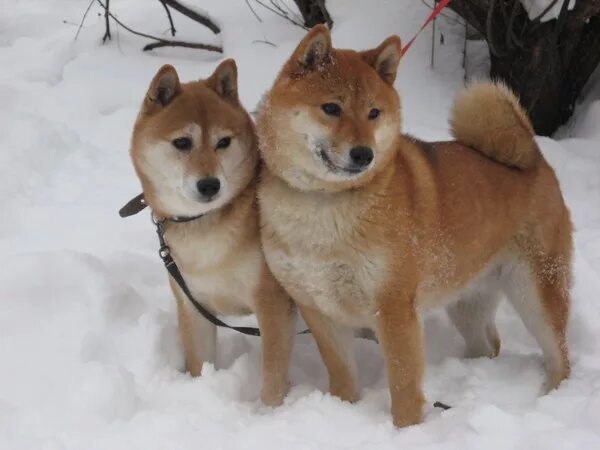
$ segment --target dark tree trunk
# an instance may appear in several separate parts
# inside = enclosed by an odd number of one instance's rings
[[[575,103],[586,82],[600,62],[600,0],[577,0],[574,10],[568,11],[565,3],[559,0],[563,7],[558,18],[547,22],[529,19],[519,0],[453,0],[450,6],[483,35],[488,42],[491,62],[490,76],[502,80],[519,94],[521,102],[528,112],[538,135],[550,135],[572,115]]]
[[[325,0],[294,0],[303,18],[305,26],[310,28],[320,23],[326,23],[331,30],[333,23],[325,5]]]

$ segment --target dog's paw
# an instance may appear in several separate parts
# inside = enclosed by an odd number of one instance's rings
[[[261,400],[264,405],[274,407],[280,406],[283,402],[289,390],[289,384],[285,382],[285,386],[281,386],[276,388],[272,386],[268,386],[264,387],[261,391]]]

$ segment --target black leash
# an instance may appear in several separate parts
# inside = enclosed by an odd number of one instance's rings
[[[171,255],[170,249],[165,240],[164,235],[165,231],[164,224],[167,221],[182,223],[190,222],[199,219],[204,215],[196,215],[198,216],[178,217],[173,217],[160,220],[156,220],[152,215],[152,220],[156,227],[160,247],[159,254],[169,274],[173,278],[189,300],[196,309],[206,320],[219,327],[226,328],[251,336],[260,336],[260,330],[255,327],[245,327],[231,326],[222,321],[196,301],[189,289],[181,273]],[[147,207],[142,193],[131,200],[122,208],[118,211],[121,217],[128,217],[138,213]]]
[[[132,199],[119,210],[119,215],[123,218],[131,216],[136,214],[140,212],[147,207],[147,202],[146,204],[144,197],[144,193],[138,195]],[[192,221],[201,218],[204,214],[193,216],[174,216],[164,220],[179,223],[183,223]],[[153,222],[156,223],[154,220],[153,218]]]
[[[168,272],[178,285],[195,308],[203,317],[216,326],[230,329],[246,335],[256,336],[260,336],[260,330],[255,327],[247,327],[231,326],[222,321],[206,309],[198,302],[195,299],[189,289],[180,271],[171,256],[169,247],[166,243],[164,237],[164,223],[167,219],[159,221],[152,218],[155,225],[159,241],[159,255],[163,262]],[[175,220],[177,222],[188,222],[200,218],[201,216],[198,217]]]

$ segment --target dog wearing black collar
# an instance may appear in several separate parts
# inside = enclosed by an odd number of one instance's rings
[[[123,208],[121,215],[133,214],[148,205],[156,222],[160,224],[164,246],[178,269],[185,286],[169,270],[171,287],[177,302],[179,326],[187,370],[194,376],[200,376],[204,362],[214,362],[216,355],[217,326],[201,313],[202,308],[211,314],[240,315],[256,314],[262,339],[263,361],[263,386],[261,397],[265,404],[276,405],[281,403],[288,390],[288,368],[294,328],[294,309],[291,301],[269,271],[261,250],[256,192],[256,179],[259,158],[253,121],[238,100],[236,63],[230,59],[221,63],[208,79],[181,84],[176,70],[170,65],[162,66],[152,81],[135,123],[131,144],[131,157],[144,192]]]

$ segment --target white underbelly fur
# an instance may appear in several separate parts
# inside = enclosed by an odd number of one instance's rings
[[[451,290],[437,291],[421,287],[417,292],[417,304],[422,312],[439,307],[445,307],[451,305],[464,298],[469,298],[479,294],[493,294],[505,290],[505,285],[511,278],[506,275],[511,271],[515,264],[514,259],[507,254],[503,254],[498,256],[491,261],[475,276],[463,285]],[[428,287],[431,283],[426,282],[424,285]]]

